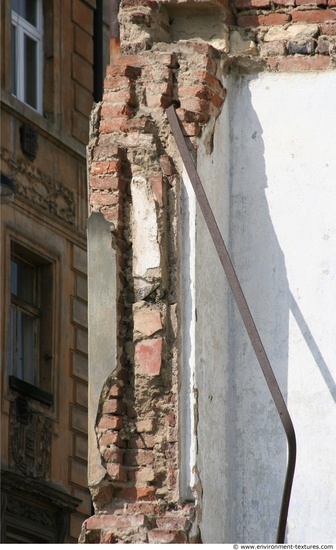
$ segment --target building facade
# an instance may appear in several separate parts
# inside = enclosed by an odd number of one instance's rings
[[[122,0],[119,10],[120,51],[114,51],[105,79],[104,96],[92,113],[90,143],[88,148],[90,217],[88,224],[89,268],[89,482],[95,512],[83,525],[80,542],[206,543],[275,542],[287,461],[286,437],[195,196],[165,110],[173,104],[198,171],[295,428],[298,453],[285,536],[288,543],[330,543],[336,536],[333,513],[335,498],[334,444],[335,396],[335,235],[335,107],[333,99],[336,90],[335,61],[336,13],[334,0],[192,0],[162,1]]]
[[[1,51],[1,266],[1,530],[2,542],[77,542],[81,524],[91,513],[91,500],[87,485],[87,283],[86,238],[87,202],[86,145],[88,141],[89,117],[100,76],[93,69],[95,50],[102,52],[104,28],[102,2],[75,0],[68,2],[37,0],[1,1],[0,31]],[[7,182],[15,185],[15,198],[7,200],[4,194]],[[101,29],[98,38],[93,29],[98,21]]]

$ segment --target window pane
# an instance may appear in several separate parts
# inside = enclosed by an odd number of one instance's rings
[[[9,367],[9,374],[12,375],[16,375],[15,363],[15,351],[16,333],[16,329],[15,316],[16,310],[14,306],[11,306],[10,311],[10,346]]]
[[[12,0],[12,10],[25,19],[32,25],[37,26],[37,0]]]
[[[11,263],[11,293],[28,303],[37,306],[36,292],[37,280],[37,276],[36,267],[30,264],[15,258],[12,258]]]
[[[36,319],[32,316],[28,315],[21,311],[18,311],[18,324],[19,322],[18,330],[20,337],[19,343],[18,366],[18,376],[22,379],[32,384],[35,384],[35,343]]]
[[[12,26],[11,43],[11,62],[12,84],[12,92],[16,97],[17,93],[17,45],[16,47],[17,35],[16,37],[17,32],[16,28],[13,24]]]
[[[16,12],[17,14],[21,13],[19,11],[19,5],[20,1],[22,2],[22,0],[17,0],[12,0],[12,10]]]
[[[29,36],[25,35],[24,49],[25,61],[25,102],[29,105],[36,109],[37,109],[37,42],[32,39]]]
[[[37,0],[26,0],[24,1],[25,7],[25,12],[23,16],[27,21],[36,27],[37,25]]]

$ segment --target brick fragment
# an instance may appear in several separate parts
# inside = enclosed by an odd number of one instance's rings
[[[128,473],[128,477],[129,481],[135,481],[139,484],[145,484],[154,481],[155,477],[155,473],[152,467],[146,467],[138,470],[129,470]]]
[[[100,126],[100,131],[102,131],[102,127],[106,126],[107,122],[112,119],[117,118],[129,118],[134,115],[134,111],[132,107],[125,103],[116,103],[112,105],[107,104],[103,104],[101,111],[102,111],[102,119]],[[103,121],[105,123],[103,126]]]
[[[153,432],[154,422],[152,418],[148,418],[146,419],[137,421],[135,425],[136,425],[136,429],[138,433],[149,432]]]
[[[102,175],[114,173],[120,171],[121,163],[122,162],[119,159],[115,160],[103,161],[97,162],[93,162],[91,166],[91,170],[90,171],[92,176],[98,175]]]
[[[163,176],[162,174],[159,174],[149,177],[149,182],[152,188],[156,202],[157,202],[160,208],[163,207]]]
[[[116,447],[107,448],[103,450],[102,455],[103,458],[106,463],[121,463],[123,462],[124,450],[120,449],[115,446]]]
[[[144,514],[126,515],[107,515],[98,515],[92,516],[86,520],[86,527],[88,530],[109,529],[131,528],[145,526],[146,518]]]
[[[336,11],[328,9],[322,10],[310,10],[294,11],[292,14],[292,18],[293,22],[321,23],[327,21],[336,19]]]
[[[125,180],[118,176],[102,176],[104,177],[90,176],[90,186],[92,190],[97,189],[97,190],[116,191],[120,191],[124,190],[125,186]]]
[[[269,8],[271,4],[270,0],[235,0],[235,5],[237,9],[241,9],[262,8]]]
[[[99,191],[93,192],[90,197],[90,204],[99,205],[109,206],[113,205],[117,205],[119,201],[118,197],[114,194],[110,193],[105,193]]]
[[[130,449],[153,449],[155,444],[155,440],[153,435],[147,434],[142,434],[135,437],[134,437],[129,441],[128,446]]]
[[[178,517],[165,516],[163,517],[157,518],[156,522],[158,527],[162,529],[169,530],[187,530],[190,526],[190,520],[186,517],[182,517],[178,518]]]
[[[122,400],[114,399],[110,399],[106,401],[103,404],[102,412],[106,414],[113,414],[120,415],[125,413],[125,411],[126,407]]]
[[[164,174],[168,176],[175,175],[176,171],[174,164],[172,160],[168,155],[164,154],[165,155],[161,155],[159,160],[161,168]]]
[[[264,15],[242,15],[237,17],[237,25],[245,28],[249,27],[264,26],[283,25],[290,21],[291,16],[288,14],[274,13]]]
[[[319,54],[329,54],[331,44],[327,37],[323,36],[320,36],[318,39],[317,49]]]
[[[108,530],[101,530],[100,539],[98,542],[98,544],[110,544],[115,543],[117,539],[116,538],[115,534],[112,531]]]
[[[311,57],[309,56],[293,56],[281,58],[269,58],[268,63],[269,69],[274,70],[288,72],[315,71],[313,70],[327,70],[330,66],[330,59],[328,56],[316,55]]]
[[[296,0],[296,6],[307,5],[326,6],[327,4],[327,0]],[[329,4],[330,6],[330,1]]]
[[[156,487],[127,487],[125,488],[120,488],[115,491],[115,497],[124,500],[141,500],[148,501],[155,500],[156,494]]]
[[[148,465],[153,464],[154,460],[154,456],[152,450],[126,450],[124,456],[124,464],[127,466]]]
[[[326,22],[321,25],[321,34],[324,35],[335,36],[336,34],[336,22]]]
[[[293,41],[289,41],[287,45],[289,55],[290,54],[294,54],[309,55],[314,54],[315,50],[316,42],[312,39],[308,39],[310,40]]]
[[[108,396],[110,400],[111,396],[113,398],[121,397],[123,394],[123,388],[115,384],[110,388]]]
[[[106,464],[106,469],[109,476],[114,480],[122,481],[126,481],[127,479],[127,472],[125,468],[121,465],[117,463],[110,463]]]
[[[135,359],[141,370],[143,374],[150,376],[156,376],[160,374],[161,367],[162,361],[162,337],[154,339],[149,339],[138,342],[135,346]]]
[[[123,421],[121,417],[117,416],[103,415],[100,419],[98,423],[98,428],[101,429],[121,430],[123,427]]]
[[[261,44],[260,49],[260,55],[264,57],[275,56],[282,56],[286,54],[286,49],[285,42],[283,41],[274,41],[267,43]]]
[[[126,442],[120,438],[120,436],[119,432],[109,432],[104,434],[100,437],[99,442],[100,447],[105,447],[109,448],[115,446],[120,447],[124,447],[126,446]]]
[[[157,332],[162,329],[161,312],[158,310],[142,308],[134,312],[134,329],[139,332],[147,336],[151,336]]]

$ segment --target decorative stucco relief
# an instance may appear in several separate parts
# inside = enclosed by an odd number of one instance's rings
[[[2,169],[5,173],[11,174],[16,187],[17,195],[27,199],[44,210],[53,215],[72,225],[75,223],[75,200],[73,192],[71,191],[61,183],[40,170],[34,167],[32,163],[23,158],[14,158],[9,150],[1,147]]]

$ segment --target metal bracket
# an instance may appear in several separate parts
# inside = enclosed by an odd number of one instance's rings
[[[288,452],[287,468],[278,525],[277,543],[284,543],[288,512],[296,460],[296,439],[293,424],[283,397],[274,374],[243,292],[215,218],[189,150],[173,105],[166,109],[167,117],[184,165],[195,193],[198,202],[228,281],[249,337],[277,410],[287,438]]]

